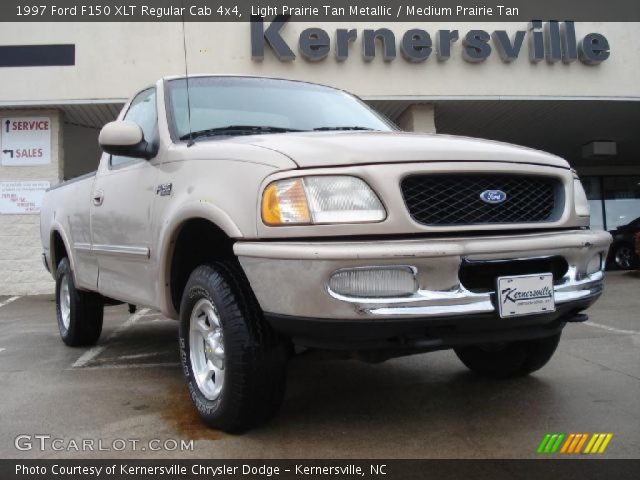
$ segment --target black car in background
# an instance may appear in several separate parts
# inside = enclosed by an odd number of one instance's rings
[[[635,249],[635,235],[640,232],[640,217],[625,225],[622,225],[610,232],[613,237],[613,242],[610,248],[608,263],[609,266],[623,270],[628,270],[636,268],[640,265],[640,259]]]

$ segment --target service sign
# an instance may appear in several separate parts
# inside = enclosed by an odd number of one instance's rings
[[[49,117],[5,117],[0,119],[1,131],[0,137],[1,141],[1,165],[6,166],[46,165],[50,163],[51,141],[51,122]]]
[[[46,181],[17,181],[15,182],[0,182],[0,214],[39,214],[43,197],[46,191],[50,186],[50,182]]]

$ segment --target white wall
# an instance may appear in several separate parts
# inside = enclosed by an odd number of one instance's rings
[[[288,23],[281,33],[299,58],[287,63],[278,60],[267,47],[264,62],[252,61],[250,50],[250,23],[237,23],[186,23],[186,33],[190,73],[236,73],[279,76],[336,85],[366,97],[411,96],[553,96],[570,97],[583,96],[640,97],[640,84],[631,72],[640,72],[640,46],[636,38],[640,23],[576,23],[578,39],[591,32],[603,33],[611,45],[611,57],[599,66],[587,66],[578,61],[568,64],[529,63],[526,40],[518,59],[508,64],[502,62],[494,49],[489,59],[481,64],[470,64],[461,58],[461,40],[453,45],[452,57],[447,62],[438,62],[434,55],[423,63],[412,64],[403,59],[399,52],[395,60],[386,64],[379,55],[369,63],[361,58],[361,38],[363,28],[387,27],[395,31],[397,43],[408,28],[424,28],[434,36],[437,29],[458,29],[461,36],[471,29],[504,29],[509,33],[527,29],[527,23],[398,23],[378,24],[352,23]],[[25,68],[5,68],[0,77],[0,102],[30,102],[128,98],[135,90],[153,82],[164,75],[185,73],[181,23],[57,23],[43,24],[9,23],[2,26],[5,43],[25,44],[52,43],[76,43],[76,65],[67,67]],[[360,38],[351,46],[349,58],[343,62],[336,62],[333,49],[327,59],[314,63],[304,60],[296,49],[299,31],[312,26],[324,28],[333,39],[335,28],[358,28]]]
[[[41,259],[42,247],[40,242],[39,225],[39,215],[35,214],[25,215],[16,215],[0,214],[0,295],[18,295],[52,293],[54,289],[52,278],[45,269]],[[62,169],[62,164],[60,160],[61,136],[60,114],[55,111],[38,111],[37,116],[49,116],[51,120],[51,164],[39,166],[0,166],[0,181],[22,181],[37,180],[48,181],[53,185],[58,184]],[[34,116],[34,111],[6,111],[0,110],[0,115],[23,116]]]

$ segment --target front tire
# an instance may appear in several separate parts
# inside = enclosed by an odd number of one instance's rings
[[[560,340],[561,332],[554,336],[531,340],[511,342],[500,344],[464,346],[454,349],[457,356],[469,369],[480,375],[497,378],[510,378],[527,375],[542,368],[552,357]]]
[[[64,343],[69,346],[83,346],[94,345],[98,340],[102,331],[103,319],[103,303],[101,297],[96,293],[78,290],[75,286],[73,275],[68,258],[64,257],[60,262],[56,272],[56,309],[57,321],[60,335]]]
[[[240,267],[232,262],[218,262],[197,267],[190,276],[185,289],[180,309],[180,325],[179,338],[181,362],[191,399],[200,417],[207,426],[232,433],[241,432],[256,426],[270,419],[277,411],[283,398],[286,378],[287,347],[285,343],[266,322],[256,299]]]

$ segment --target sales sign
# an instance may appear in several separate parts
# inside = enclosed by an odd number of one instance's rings
[[[6,166],[44,165],[50,163],[51,139],[51,122],[49,117],[6,117],[0,119],[1,131],[0,135],[1,143],[1,165]]]
[[[17,181],[15,182],[0,182],[0,214],[39,214],[40,208],[45,192],[50,186],[49,181]]]

